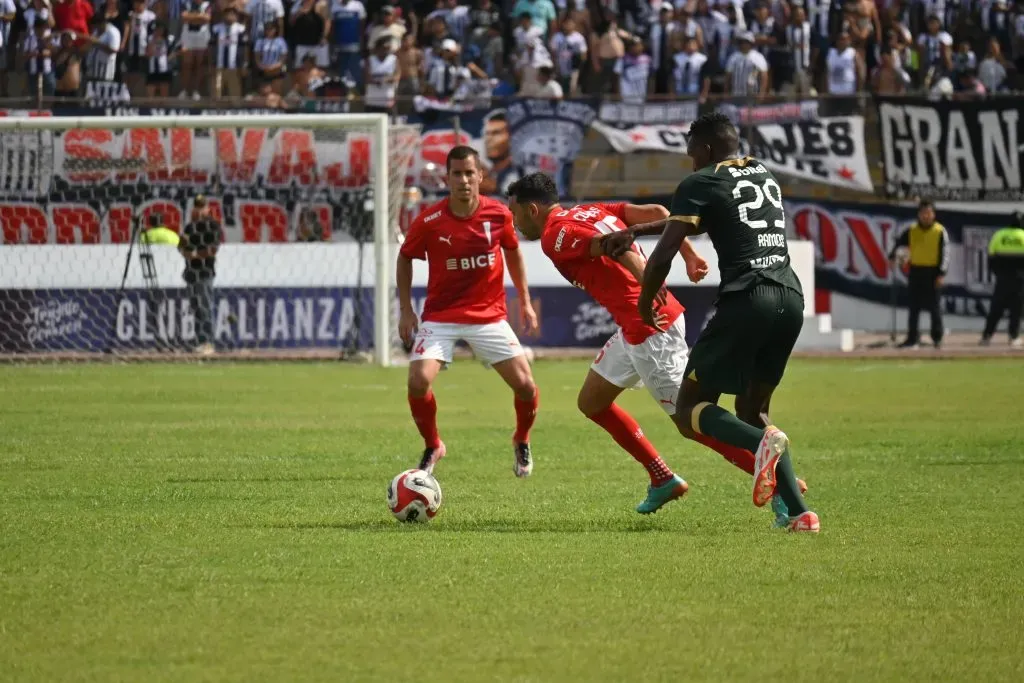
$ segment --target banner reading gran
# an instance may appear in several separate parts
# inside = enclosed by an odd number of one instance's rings
[[[995,97],[988,99],[939,101],[911,98],[879,98],[879,121],[883,154],[886,190],[889,196],[900,198],[930,197],[939,200],[970,201],[1024,201],[1021,170],[1024,138],[1019,98]]]

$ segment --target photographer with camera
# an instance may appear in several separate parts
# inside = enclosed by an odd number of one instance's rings
[[[1021,348],[1024,344],[1019,336],[1022,310],[1024,306],[1024,212],[1017,212],[1013,215],[1011,226],[998,230],[993,236],[988,245],[988,262],[990,271],[994,274],[996,280],[984,331],[980,342],[982,346],[989,344],[1003,315],[1004,311],[1008,311],[1008,327],[1009,343],[1012,348]]]
[[[202,355],[211,355],[214,351],[214,334],[212,317],[214,304],[213,286],[215,275],[216,254],[222,241],[221,225],[213,218],[206,198],[200,195],[195,198],[191,220],[184,229],[178,248],[185,260],[184,278],[188,295],[195,319],[197,345],[195,351]]]

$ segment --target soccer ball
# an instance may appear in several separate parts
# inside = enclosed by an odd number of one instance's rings
[[[442,503],[442,492],[437,480],[429,473],[423,470],[411,469],[401,473],[392,480],[387,489],[388,507],[397,520],[405,522],[427,522],[436,515]]]

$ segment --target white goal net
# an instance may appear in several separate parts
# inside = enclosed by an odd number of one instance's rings
[[[373,353],[377,363],[388,364],[393,333],[392,263],[406,175],[420,140],[417,127],[390,125],[384,115],[243,115],[158,117],[0,118],[0,355],[47,354],[54,357],[117,354],[123,357],[190,353],[339,356]]]

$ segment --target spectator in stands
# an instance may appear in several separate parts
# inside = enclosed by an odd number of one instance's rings
[[[575,20],[571,17],[567,17],[562,22],[560,30],[552,36],[550,47],[556,70],[556,75],[563,90],[573,97],[578,93],[580,70],[586,61],[587,53],[587,41],[577,29]]]
[[[200,92],[204,85],[208,83],[209,57],[209,49],[211,41],[211,22],[212,14],[211,3],[206,0],[184,0],[180,18],[182,26],[180,40],[181,72],[179,97],[184,98],[190,96],[197,101],[200,97]]]
[[[95,12],[93,5],[89,0],[55,0],[52,9],[52,13],[54,22],[53,26],[58,32],[72,31],[81,37],[90,36],[90,29]]]
[[[222,238],[221,226],[212,216],[206,198],[201,195],[195,198],[192,219],[184,228],[178,248],[185,261],[184,277],[187,293],[195,320],[196,339],[197,343],[196,352],[206,356],[214,353],[213,315],[214,305],[214,286],[216,258]]]
[[[53,63],[56,80],[54,97],[65,99],[77,98],[80,92],[81,82],[81,57],[79,49],[76,43],[76,34],[72,32],[65,32],[60,34],[59,46],[53,58]]]
[[[336,70],[341,78],[351,84],[359,84],[362,78],[361,59],[361,44],[367,15],[365,7],[361,0],[333,0],[330,11],[334,55],[332,55]],[[297,59],[295,63],[300,64],[302,60]]]
[[[737,35],[737,41],[738,51],[732,54],[725,67],[727,94],[742,97],[749,97],[761,95],[769,91],[769,66],[764,56],[754,48],[755,37],[751,32],[745,31]]]
[[[369,112],[394,113],[397,86],[400,79],[400,75],[397,56],[391,52],[391,36],[383,35],[378,37],[373,53],[366,59],[365,80],[365,110]]]
[[[270,91],[279,95],[283,94],[285,78],[287,70],[288,50],[288,45],[280,35],[280,24],[275,21],[269,21],[263,24],[263,35],[255,43],[253,52],[256,81],[259,88],[266,84]]]
[[[512,10],[512,14],[517,17],[521,16],[525,12],[530,14],[532,18],[532,23],[540,29],[541,34],[541,38],[547,35],[549,26],[552,22],[556,21],[558,15],[552,0],[517,0]]]
[[[471,18],[468,6],[458,4],[458,0],[438,0],[438,7],[428,15],[428,18],[440,18],[446,25],[449,35],[461,45],[465,43],[468,34]]]
[[[847,96],[853,95],[860,91],[860,86],[864,79],[864,63],[861,54],[853,47],[850,34],[843,32],[837,37],[835,46],[829,51],[827,58],[827,71],[828,93],[832,95]]]
[[[625,40],[632,40],[633,36],[628,32],[619,28],[616,15],[605,9],[602,21],[596,24],[595,29],[590,38],[590,48],[592,71],[592,81],[588,90],[595,94],[604,94],[610,91],[614,91],[618,80],[616,72],[616,68],[625,54]]]
[[[977,69],[967,69],[957,72],[957,82],[955,86],[955,97],[958,99],[971,99],[986,95],[986,90],[984,84],[977,78]]]
[[[920,35],[917,42],[919,47],[921,70],[926,73],[937,68],[942,71],[952,71],[951,51],[953,40],[951,35],[942,29],[942,24],[939,16],[933,14],[927,18],[927,32]]]
[[[459,64],[458,59],[460,50],[457,42],[449,38],[440,45],[440,59],[435,61],[428,72],[424,88],[426,94],[442,99],[450,99],[462,83],[470,78],[468,70]]]
[[[324,82],[327,76],[326,72],[316,65],[316,56],[308,53],[298,69],[293,73],[292,88],[286,99],[294,102],[306,98],[315,97],[318,89]]]
[[[528,12],[522,12],[518,17],[518,25],[514,28],[512,33],[517,55],[523,53],[531,42],[534,43],[543,39],[544,31],[533,23],[532,15]]]
[[[9,56],[11,40],[15,38],[12,34],[12,28],[17,16],[18,9],[13,0],[0,0],[0,95],[5,97],[9,94],[7,89]]]
[[[300,64],[307,54],[311,54],[315,56],[317,66],[323,70],[330,66],[329,38],[330,34],[330,19],[327,9],[327,3],[323,0],[298,0],[298,6],[294,8],[289,20],[291,39],[294,45],[295,61],[296,65]]]
[[[795,4],[790,15],[790,23],[776,30],[777,44],[775,48],[777,56],[777,71],[773,79],[776,90],[784,94],[815,95],[813,70],[814,66],[815,49],[811,26],[803,5]]]
[[[964,71],[977,69],[977,59],[975,54],[971,47],[970,41],[966,40],[962,40],[957,45],[957,49],[951,59],[954,71],[959,73]]]
[[[684,38],[692,37],[697,39],[698,45],[698,49],[704,49],[705,43],[705,38],[701,25],[693,17],[687,5],[683,4],[676,10],[675,21],[678,30]]]
[[[994,36],[989,39],[986,54],[978,68],[979,78],[989,92],[998,92],[1004,88],[1008,73],[1009,64],[1003,55],[1000,40]]]
[[[493,26],[500,28],[502,17],[501,10],[490,0],[478,0],[476,7],[470,13],[470,22],[469,27],[471,40],[478,42],[487,34],[489,29]]]
[[[146,0],[132,0],[132,9],[129,13],[124,24],[125,29],[123,33],[120,52],[124,61],[124,81],[127,86],[132,97],[139,97],[145,93],[148,68],[147,46],[152,30],[152,26],[156,19],[155,13],[146,7]]]
[[[385,37],[389,39],[388,49],[390,53],[395,53],[399,50],[403,38],[407,32],[406,25],[397,19],[395,8],[387,5],[381,9],[379,22],[374,23],[369,30],[367,44],[376,45],[379,39]]]
[[[175,46],[172,37],[168,35],[166,23],[157,20],[153,24],[153,32],[147,44],[146,51],[146,68],[147,72],[146,93],[148,97],[158,97],[165,98],[169,96],[173,74],[171,61]]]
[[[895,54],[891,49],[887,48],[881,52],[879,64],[871,75],[870,86],[873,93],[880,95],[888,95],[903,94],[909,85],[910,77],[904,70],[897,65]]]
[[[559,100],[564,97],[564,92],[560,84],[554,77],[554,69],[551,65],[538,68],[538,86],[530,96],[539,98]]]
[[[37,18],[32,31],[27,34],[22,45],[28,70],[30,91],[33,95],[49,97],[54,95],[56,83],[52,57],[54,50],[54,39],[51,33],[48,20],[41,18]]]
[[[658,9],[657,18],[648,31],[651,58],[654,72],[654,79],[653,92],[659,95],[669,94],[672,90],[674,63],[673,56],[673,40],[676,33],[680,31],[680,24],[673,19],[673,5],[669,2],[663,2]]]
[[[496,79],[502,77],[506,70],[506,55],[501,33],[501,24],[491,24],[480,39],[476,41],[476,49],[480,66],[489,77]]]
[[[538,72],[542,67],[554,67],[554,61],[549,51],[540,38],[531,38],[525,46],[516,54],[516,74],[519,85],[519,94],[523,96],[530,96],[539,87],[540,83]]]
[[[615,68],[615,72],[618,77],[618,92],[622,101],[629,103],[644,103],[652,86],[651,75],[652,68],[650,56],[644,53],[644,41],[638,37],[634,37],[630,42],[628,51],[618,63]]]
[[[706,99],[710,90],[710,80],[711,62],[706,55],[698,51],[698,43],[696,37],[688,37],[683,40],[684,49],[674,55],[674,84],[673,93],[680,96],[691,97],[698,97],[702,104]]]
[[[249,0],[244,9],[248,19],[248,35],[255,37],[262,37],[266,35],[266,26],[272,24],[277,27],[277,35],[281,37],[283,29],[285,13],[282,0]]]
[[[121,43],[121,34],[117,27],[110,22],[106,13],[99,13],[94,18],[94,31],[86,38],[91,47],[87,59],[87,79],[89,83],[104,85],[119,83],[119,76],[117,68],[117,58]]]
[[[239,98],[243,95],[242,85],[243,73],[247,65],[247,48],[248,38],[245,26],[238,21],[238,13],[234,7],[229,6],[222,12],[222,21],[211,28],[216,53],[214,59],[215,74],[212,96],[216,98],[224,97]]]
[[[409,32],[404,35],[397,56],[399,67],[399,82],[397,90],[397,95],[402,98],[410,98],[422,92],[420,83],[425,68],[423,52],[416,45],[414,33]]]

